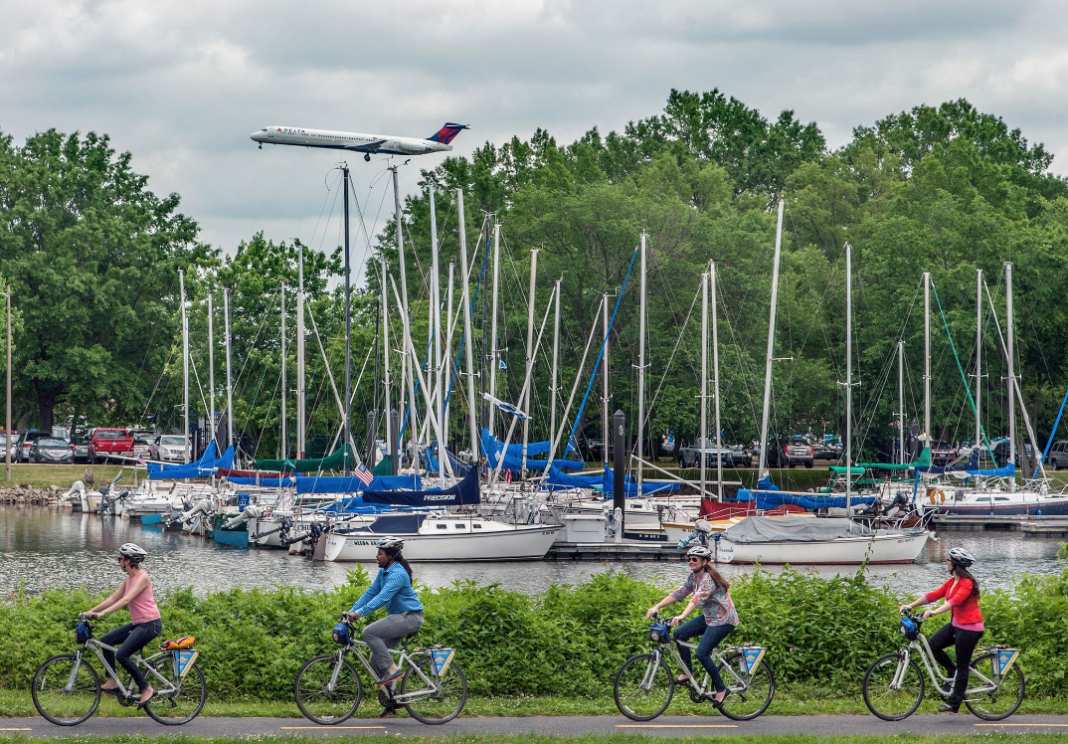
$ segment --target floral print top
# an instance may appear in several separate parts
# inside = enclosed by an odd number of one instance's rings
[[[695,603],[704,612],[707,626],[738,625],[740,621],[735,607],[728,590],[718,586],[707,572],[691,572],[682,586],[671,594],[675,600],[681,602],[692,593],[695,598]]]

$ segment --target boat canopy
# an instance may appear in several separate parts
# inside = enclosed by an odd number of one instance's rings
[[[496,469],[502,458],[503,443],[489,432],[487,428],[482,428],[482,448],[490,468]],[[522,469],[522,445],[509,445],[507,451],[503,453],[503,468],[518,474]],[[564,472],[578,471],[584,469],[584,462],[580,461],[558,458],[553,460],[553,466]],[[544,460],[536,460],[531,458],[532,452],[528,444],[527,470],[544,470],[548,462]],[[512,448],[519,447],[518,453]],[[549,452],[545,449],[544,454]]]
[[[544,485],[546,490],[587,489],[593,489],[611,498],[614,494],[614,472],[610,469],[606,469],[603,475],[573,475],[562,472],[554,464],[550,469]],[[675,482],[668,483],[660,482],[643,482],[640,495],[649,495],[673,492],[680,490],[680,484]],[[632,498],[639,495],[637,480],[628,474],[625,478],[625,498]]]
[[[480,500],[479,477],[477,470],[472,468],[462,480],[453,486],[445,489],[438,488],[423,490],[365,490],[362,495],[365,504],[386,504],[435,507],[478,504]]]
[[[343,477],[308,476],[296,476],[297,494],[310,494],[355,493],[370,490],[384,491],[398,489],[418,489],[420,484],[417,475],[409,475],[391,476],[374,476],[369,486],[355,476]]]
[[[820,542],[849,537],[872,537],[876,533],[868,527],[846,518],[782,517],[765,517],[751,516],[724,530],[723,536],[731,542],[739,544],[756,544],[772,542]]]
[[[209,477],[214,474],[217,468],[223,468],[228,469],[232,467],[234,458],[234,450],[232,446],[228,447],[221,457],[216,457],[216,445],[213,439],[208,445],[201,459],[195,462],[179,465],[165,465],[158,463],[146,463],[150,480],[183,479]]]
[[[275,459],[255,460],[254,469],[280,472],[290,472],[313,473],[331,470],[343,470],[346,465],[350,468],[354,466],[356,460],[350,447],[346,445],[324,458],[291,460],[287,459],[279,460]]]
[[[736,500],[744,502],[756,502],[756,508],[762,510],[772,509],[784,505],[798,506],[811,511],[828,508],[847,508],[847,500],[846,495],[800,494],[783,492],[766,477],[758,482],[756,489],[738,489]],[[874,495],[864,496],[853,493],[848,500],[850,506],[869,504],[875,499]],[[858,471],[855,466],[852,471]],[[844,474],[845,467],[841,468]]]

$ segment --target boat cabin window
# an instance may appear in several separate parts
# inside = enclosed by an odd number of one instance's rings
[[[473,529],[481,529],[483,525],[480,523],[476,523],[472,525]]]
[[[455,527],[457,529],[465,529],[466,527],[466,525],[462,524],[456,524]]]
[[[444,530],[447,529],[447,525],[443,524],[438,524],[437,523],[436,528],[440,530]]]

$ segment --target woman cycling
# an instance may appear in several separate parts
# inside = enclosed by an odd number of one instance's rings
[[[102,651],[110,669],[115,669],[116,661],[129,672],[140,691],[139,709],[149,702],[154,694],[154,688],[148,684],[137,665],[130,661],[130,656],[138,652],[163,632],[160,612],[154,600],[151,576],[140,566],[148,553],[136,544],[126,543],[119,548],[118,564],[127,577],[112,595],[86,613],[91,618],[102,617],[122,608],[128,608],[131,622],[107,633],[100,640],[105,644],[117,648],[117,653],[107,650]],[[102,691],[117,694],[118,681],[110,676],[101,687]]]
[[[938,711],[956,713],[964,699],[972,655],[985,630],[979,606],[979,584],[967,569],[975,562],[974,557],[965,550],[958,547],[950,550],[947,562],[947,571],[952,577],[940,587],[909,604],[902,605],[899,609],[902,614],[909,609],[928,604],[943,597],[945,601],[937,609],[925,611],[921,618],[925,620],[932,616],[952,611],[952,620],[929,638],[928,643],[937,662],[946,669],[947,676],[954,679],[953,691]],[[956,645],[956,662],[950,659],[943,649]]]
[[[697,607],[701,608],[703,614],[690,620],[676,629],[673,635],[684,664],[692,672],[690,649],[677,642],[701,636],[696,652],[697,658],[709,674],[714,688],[713,705],[719,707],[729,693],[711,657],[712,652],[733,630],[740,621],[729,593],[729,583],[711,564],[711,551],[705,546],[694,546],[686,554],[691,573],[681,587],[647,610],[646,617],[650,617],[660,609],[692,595],[685,609],[671,620],[672,625],[678,625]],[[677,682],[687,682],[687,675],[680,675]]]
[[[380,569],[370,588],[358,599],[349,612],[344,614],[346,621],[367,616],[383,606],[387,609],[387,616],[367,625],[362,632],[362,637],[371,649],[371,663],[379,678],[377,682],[379,686],[386,686],[400,678],[403,673],[392,660],[389,650],[396,647],[401,639],[418,631],[423,624],[424,619],[423,608],[412,586],[412,569],[402,555],[403,540],[396,537],[384,537],[375,544],[378,549],[376,559]],[[388,705],[383,716],[393,711]]]

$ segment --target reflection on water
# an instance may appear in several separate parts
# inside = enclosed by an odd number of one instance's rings
[[[316,562],[272,550],[248,550],[220,547],[209,541],[111,517],[106,518],[55,510],[0,507],[0,594],[5,596],[22,588],[27,592],[85,587],[93,591],[112,590],[122,578],[114,559],[118,545],[134,541],[150,552],[149,565],[157,589],[192,586],[199,594],[236,587],[296,586],[311,589],[329,589],[346,581],[346,570],[354,565]],[[945,580],[944,563],[950,547],[962,546],[978,558],[973,571],[984,588],[1009,587],[1018,575],[1028,573],[1055,573],[1063,567],[1056,561],[1059,539],[1033,538],[1005,532],[950,532],[930,542],[917,564],[869,568],[868,580],[906,596],[930,590]],[[688,571],[682,562],[549,561],[514,563],[415,564],[416,579],[428,586],[443,586],[457,580],[470,580],[483,585],[494,583],[515,591],[538,594],[552,584],[576,584],[597,573],[613,570],[667,584],[679,583]],[[825,575],[852,574],[850,567],[799,568]],[[729,577],[753,569],[740,566],[725,566],[722,570]],[[768,567],[774,573],[782,568]]]

